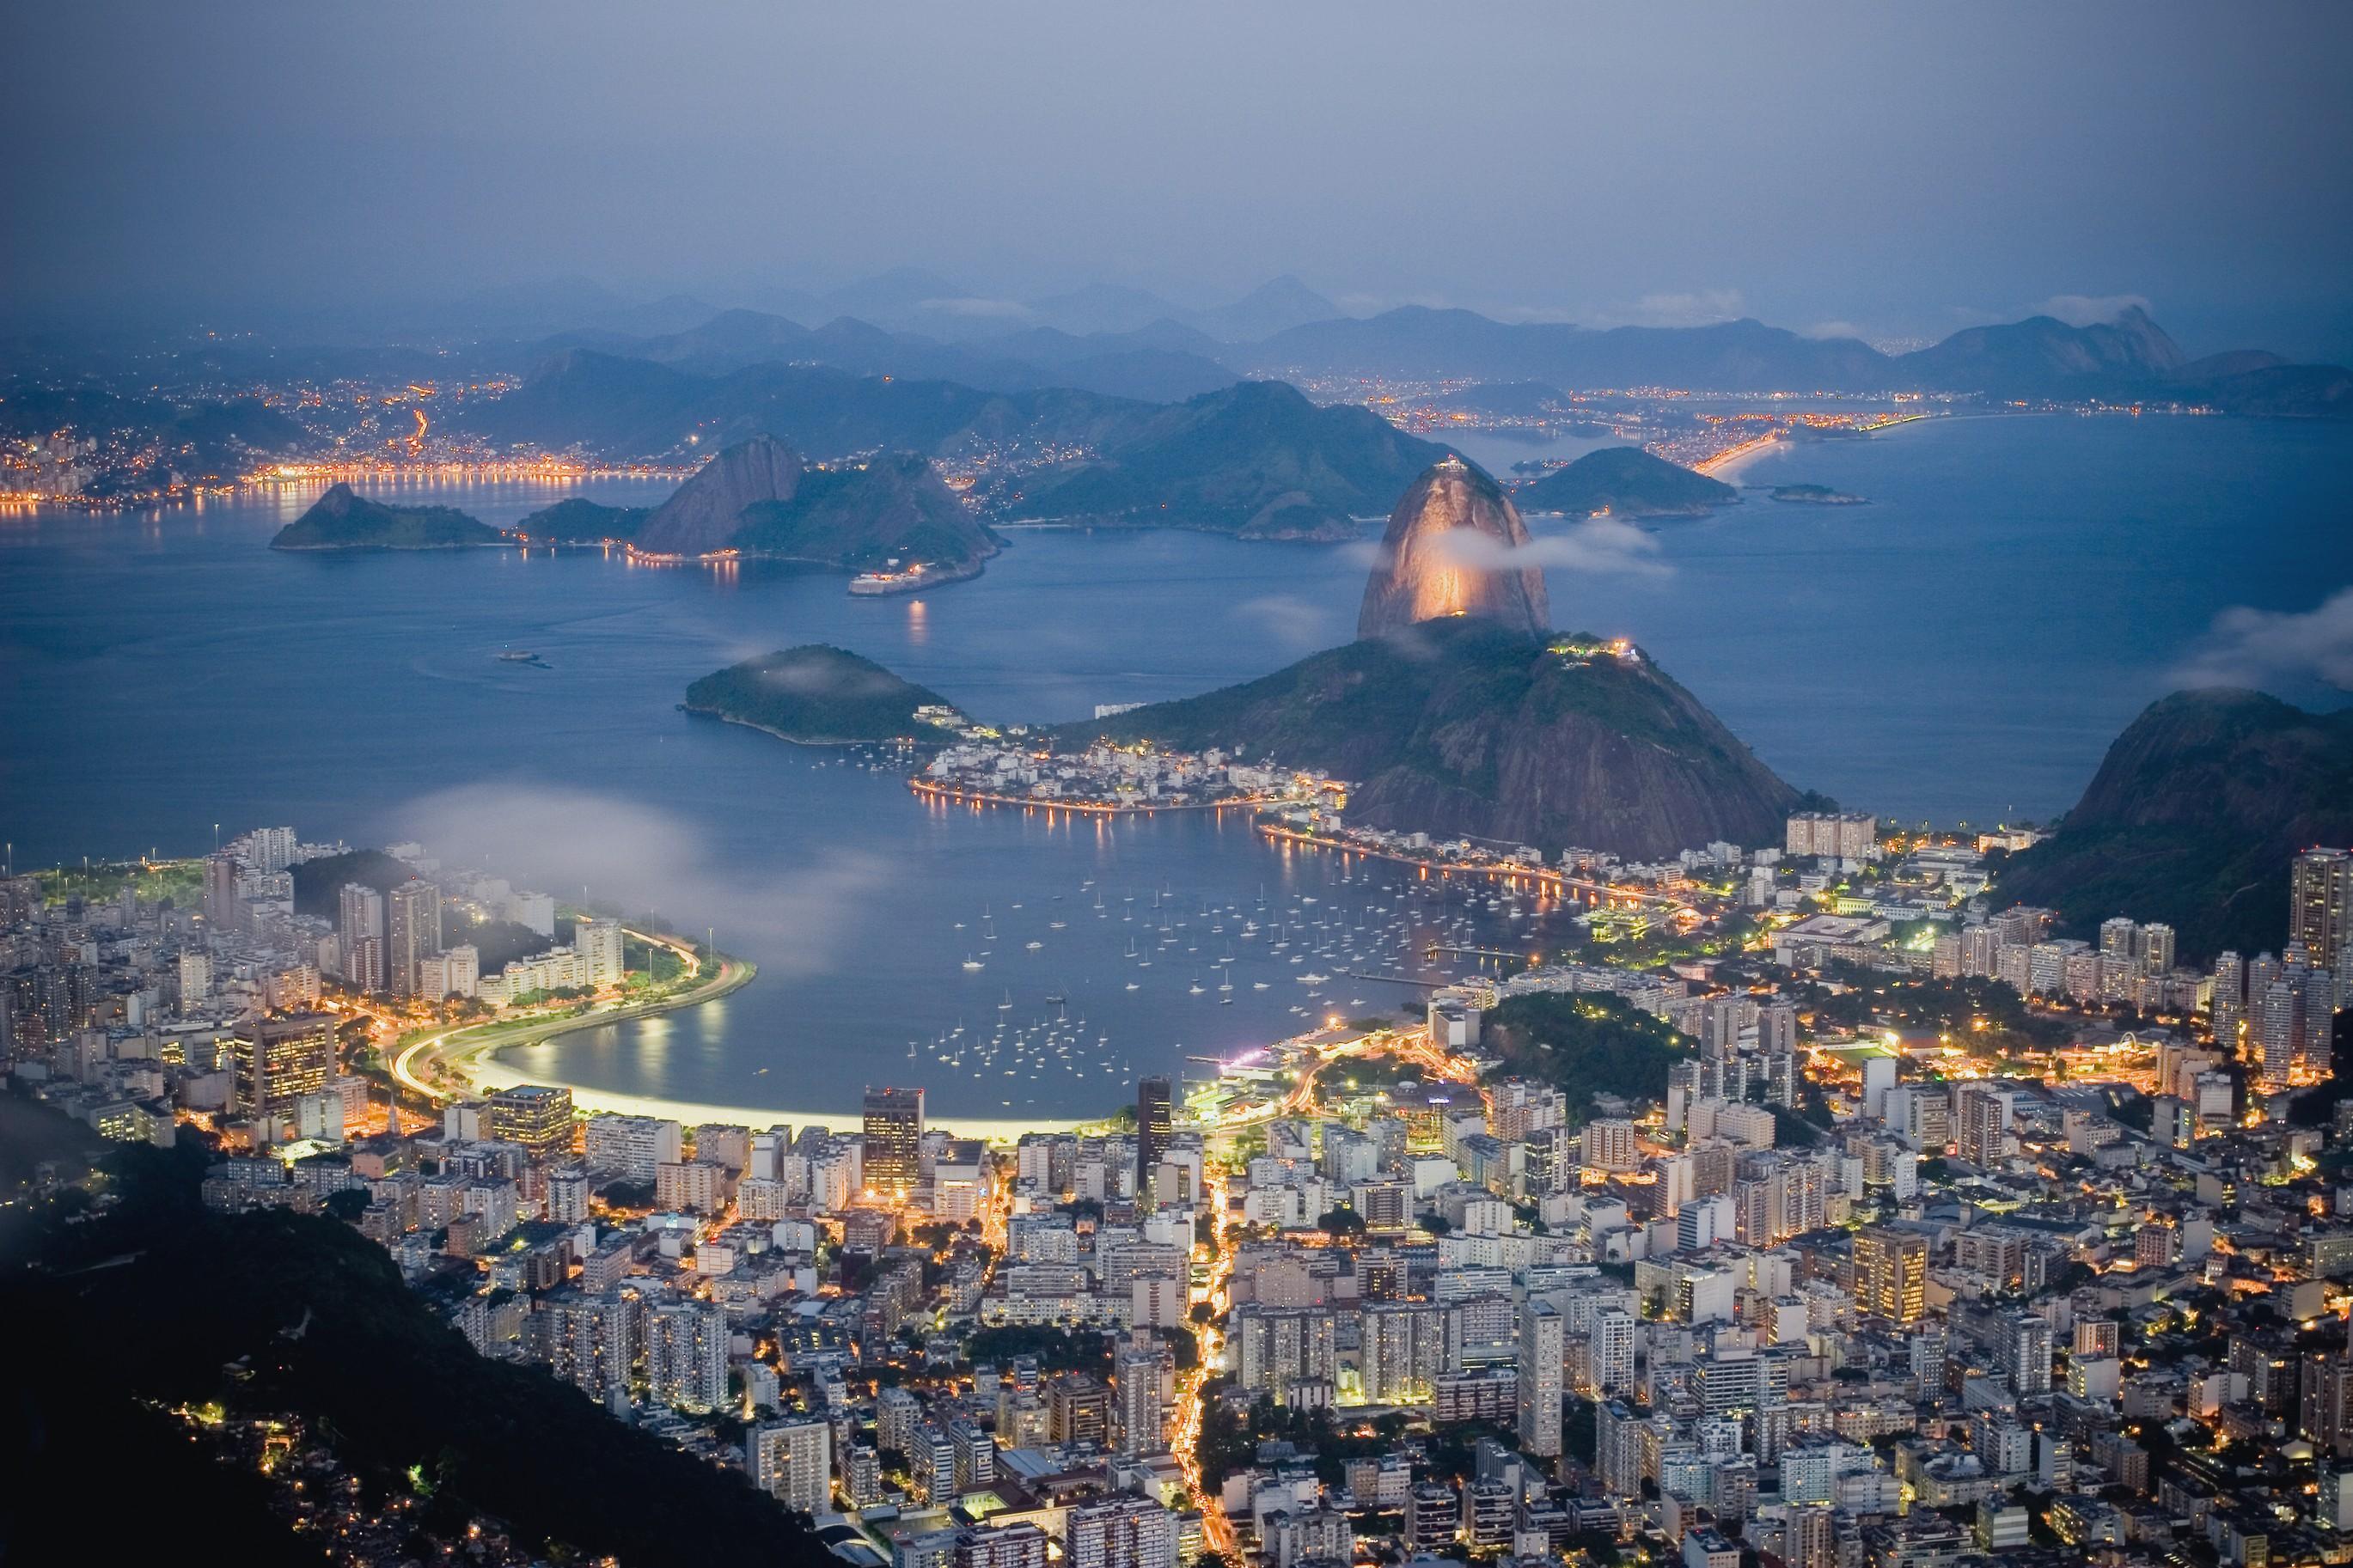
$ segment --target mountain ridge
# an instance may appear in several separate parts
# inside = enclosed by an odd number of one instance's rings
[[[1751,845],[1777,842],[1798,795],[1691,695],[1635,649],[1621,654],[1590,637],[1535,638],[1490,622],[1466,617],[1427,622],[1397,635],[1348,643],[1237,687],[1055,729],[1057,742],[1076,747],[1101,739],[1193,752],[1216,747],[1355,780],[1346,819],[1369,826],[1527,843],[1552,852],[1572,845],[1651,858],[1719,838]]]
[[[2285,937],[2289,860],[2311,844],[2353,842],[2353,709],[2315,714],[2253,689],[2211,689],[2175,692],[2150,704],[2112,743],[2082,797],[2050,838],[2015,856],[2001,868],[1995,887],[2004,898],[2053,908],[2082,935],[2113,914],[2171,924],[2183,958],[2207,958],[2225,948],[2276,951]]]

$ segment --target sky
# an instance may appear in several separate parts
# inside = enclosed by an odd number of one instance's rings
[[[1409,300],[1596,324],[1755,317],[1800,330],[1925,338],[2047,307],[2085,317],[2140,300],[2195,353],[2241,345],[2353,360],[2352,5],[1978,3],[1927,5],[817,5],[498,0],[379,5],[218,0],[195,6],[79,0],[15,9],[0,142],[12,153],[0,247],[5,310],[18,320],[412,300],[577,276],[648,297],[677,289],[723,305],[916,265],[985,298],[1028,299],[1096,281],[1147,287],[1187,305],[1211,305],[1288,271],[1360,312]]]

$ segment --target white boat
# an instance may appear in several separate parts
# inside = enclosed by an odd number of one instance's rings
[[[976,973],[984,969],[985,965],[981,961],[968,954],[967,958],[962,963],[962,968],[968,973]]]
[[[1024,944],[1027,950],[1035,951],[1042,949],[1043,944],[1041,941],[1032,940]]]

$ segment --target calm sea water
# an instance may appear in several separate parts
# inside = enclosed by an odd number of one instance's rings
[[[838,578],[772,570],[640,569],[595,554],[280,555],[265,543],[310,498],[284,495],[131,518],[40,513],[0,519],[0,827],[19,866],[158,849],[185,854],[262,821],[364,843],[416,836],[446,857],[703,926],[764,966],[754,985],[699,1013],[559,1041],[518,1065],[591,1087],[689,1100],[844,1111],[870,1078],[925,1082],[944,1113],[1091,1113],[1119,1096],[1129,1075],[1275,1037],[1314,1013],[1395,1007],[1405,989],[1335,979],[1309,995],[1297,973],[1388,970],[1398,938],[1444,917],[1328,858],[1282,856],[1235,824],[1191,815],[1083,824],[923,805],[891,774],[675,711],[685,683],[722,663],[772,647],[823,640],[864,652],[987,719],[1058,719],[1248,679],[1349,635],[1363,577],[1361,552],[1192,536],[1023,532],[982,579],[915,600],[852,601]],[[2113,738],[2229,605],[2305,611],[2353,578],[2353,430],[2283,422],[2037,418],[1952,420],[1768,457],[1740,477],[1751,484],[1815,481],[1873,498],[1871,506],[1824,510],[1752,499],[1705,520],[1660,523],[1652,571],[1550,574],[1556,623],[1636,637],[1788,779],[1864,808],[1945,821],[2052,814],[2073,801]],[[417,491],[501,521],[545,503],[549,492],[516,486]],[[1144,972],[1124,955],[1157,892],[1178,934]],[[1239,928],[1268,915],[1305,927],[1295,967]],[[1481,909],[1482,943],[1514,942],[1528,926]],[[985,912],[997,937],[981,973],[963,972]],[[606,483],[598,499],[641,501],[669,487]],[[1233,1005],[1219,1006],[1217,960],[1235,952]],[[537,651],[547,669],[498,663],[505,648]],[[1060,1016],[1056,1042],[1008,1043]],[[1008,1045],[970,1049],[1003,1019]]]

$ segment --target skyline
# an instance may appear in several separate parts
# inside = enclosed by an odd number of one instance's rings
[[[2048,308],[2080,317],[2142,300],[2195,353],[2256,343],[2301,359],[2353,357],[2353,295],[2328,262],[2353,231],[2353,176],[2312,149],[2345,144],[2353,116],[2327,79],[2353,40],[2353,19],[2322,7],[2277,8],[2260,30],[2232,16],[2077,7],[2063,14],[1674,22],[1506,10],[1460,19],[1439,51],[1398,12],[1344,31],[1330,10],[1301,8],[1243,27],[1031,9],[1015,22],[932,11],[920,23],[705,8],[689,25],[648,31],[619,11],[324,15],[263,5],[126,22],[114,6],[26,18],[26,58],[46,62],[0,111],[14,144],[35,148],[5,250],[17,327],[145,320],[268,325],[333,303],[350,319],[581,276],[640,299],[682,289],[724,307],[915,267],[970,291],[955,313],[976,316],[1089,285],[1135,287],[1208,306],[1293,272],[1356,314],[1402,303],[1455,304],[1508,319],[1680,325],[1748,314],[1795,330],[1907,342]],[[1430,225],[1465,221],[1482,243],[1417,244]]]

